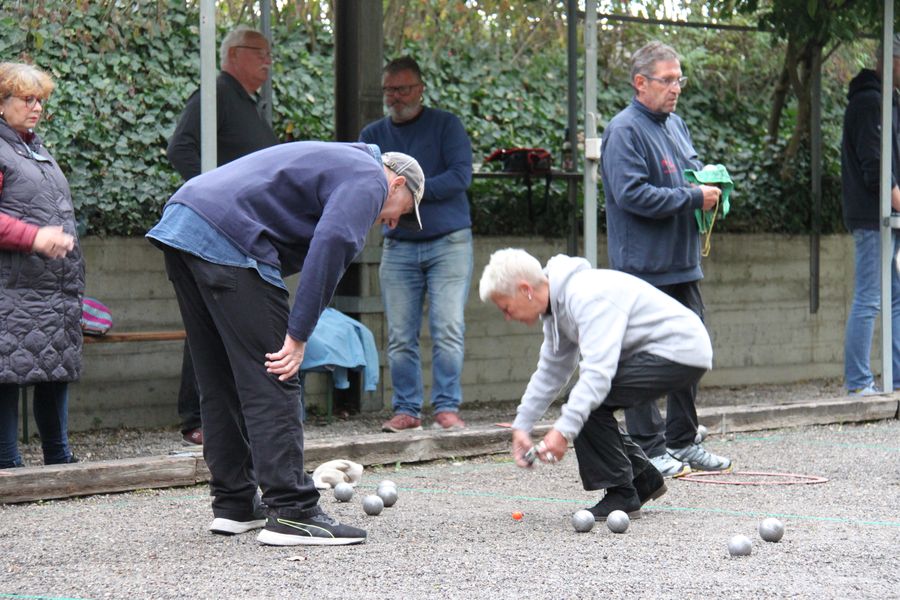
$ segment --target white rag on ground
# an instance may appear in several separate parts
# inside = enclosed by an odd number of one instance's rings
[[[359,482],[363,473],[363,465],[344,459],[337,459],[322,464],[315,469],[312,476],[316,489],[330,489],[334,487],[339,483],[344,482],[354,486]]]

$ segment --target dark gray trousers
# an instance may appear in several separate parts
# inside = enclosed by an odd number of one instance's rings
[[[593,411],[579,434],[573,441],[584,489],[589,490],[605,489],[628,484],[649,465],[646,454],[628,435],[621,431],[614,415],[615,410],[623,408],[627,410],[654,403],[656,399],[672,391],[696,385],[706,370],[676,363],[648,353],[640,353],[619,363],[610,392],[602,405]]]
[[[299,519],[319,513],[319,495],[312,480],[303,469],[303,428],[299,417],[300,387],[297,376],[283,383],[265,371],[265,354],[279,350],[283,346],[289,310],[287,292],[264,281],[255,270],[213,264],[181,251],[166,248],[164,252],[168,277],[173,283],[184,323],[201,397],[200,404],[204,437],[204,457],[211,473],[210,488],[213,512],[216,517],[245,521],[253,512],[258,484],[270,515]]]
[[[626,429],[631,437],[644,451],[647,456],[654,457],[665,454],[667,448],[683,448],[693,444],[697,429],[698,421],[695,405],[698,387],[695,383],[680,389],[670,390],[667,396],[667,414],[664,422],[656,402],[642,404],[625,410]],[[704,307],[700,292],[699,281],[694,281],[657,287],[662,291],[675,299],[698,315],[703,321]]]
[[[181,379],[177,403],[177,408],[181,423],[181,432],[184,434],[197,428],[201,427],[202,421],[200,411],[200,402],[199,391],[188,344],[185,340],[183,352]]]

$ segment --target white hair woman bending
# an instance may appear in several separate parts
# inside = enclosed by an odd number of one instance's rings
[[[589,509],[600,522],[614,510],[623,510],[633,518],[639,518],[641,505],[666,493],[665,481],[640,448],[620,431],[613,413],[618,409],[654,401],[670,391],[696,383],[712,365],[712,346],[705,327],[696,314],[646,282],[622,272],[592,268],[586,259],[557,255],[543,269],[537,259],[519,248],[494,251],[481,277],[479,292],[483,302],[492,301],[508,319],[531,325],[542,320],[544,337],[538,364],[523,395],[513,425],[512,455],[520,467],[530,466],[532,443],[530,432],[577,368],[580,374],[554,425],[537,447],[536,457],[545,462],[560,461],[573,441],[585,490],[606,490],[602,499]]]

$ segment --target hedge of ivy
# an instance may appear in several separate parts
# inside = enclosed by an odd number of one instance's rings
[[[140,235],[156,221],[161,207],[180,180],[165,158],[165,147],[186,98],[196,86],[199,58],[197,15],[177,0],[126,3],[127,9],[105,8],[101,3],[46,0],[0,11],[0,56],[7,60],[24,56],[53,73],[58,83],[40,131],[69,178],[80,217],[89,233],[103,235]],[[779,178],[778,149],[764,143],[767,101],[778,53],[761,34],[659,32],[649,28],[632,33],[629,42],[635,45],[650,35],[662,35],[685,54],[683,67],[692,80],[678,105],[703,159],[728,165],[737,184],[730,217],[718,225],[722,230],[804,232],[810,223],[808,171],[800,164],[797,178],[785,185]],[[566,49],[529,53],[516,65],[505,60],[512,48],[470,46],[453,48],[433,57],[425,39],[406,43],[406,51],[420,58],[428,83],[427,102],[457,112],[468,128],[478,158],[501,146],[544,146],[559,156],[566,124]],[[274,69],[274,127],[283,139],[331,139],[333,127],[333,74],[331,37],[323,30],[313,44],[306,29],[287,29],[274,25],[276,63]],[[537,231],[553,236],[565,235],[569,215],[565,187],[554,185],[549,210],[543,210],[543,183],[535,185],[536,223],[528,222],[521,183],[477,180],[472,188],[475,231],[484,234],[515,234]],[[823,230],[840,231],[839,140],[843,90],[840,81],[827,85],[824,107],[826,168]],[[622,61],[603,66],[598,96],[601,125],[629,102],[631,93]],[[746,70],[736,77],[727,69]],[[718,44],[717,53],[702,49]],[[784,128],[792,125],[789,111]],[[739,53],[726,61],[727,52]]]

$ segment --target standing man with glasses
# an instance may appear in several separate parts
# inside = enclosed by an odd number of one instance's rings
[[[272,60],[269,42],[261,32],[246,26],[239,26],[225,36],[220,48],[221,71],[217,78],[216,88],[217,108],[217,166],[222,165],[258,150],[276,145],[279,141],[271,127],[262,116],[257,93],[269,76]],[[199,89],[190,96],[173,135],[169,140],[167,154],[172,165],[186,181],[201,173],[200,149],[201,138],[200,119],[200,97]],[[186,342],[184,349],[181,381],[178,400],[178,410],[181,421],[182,440],[185,445],[203,445],[200,411],[200,399],[189,348]]]
[[[702,169],[685,122],[673,112],[686,82],[676,50],[658,41],[652,41],[635,52],[631,64],[631,84],[636,93],[630,105],[612,119],[603,134],[601,168],[605,196],[610,266],[643,279],[674,298],[703,318],[704,308],[699,283],[703,276],[700,261],[700,235],[694,214],[695,209],[709,210],[715,207],[722,190],[713,186],[687,184],[683,175],[684,169]],[[710,453],[696,439],[698,422],[695,404],[697,387],[696,383],[688,388],[668,394],[665,423],[655,402],[645,403],[625,410],[627,432],[641,447],[655,467],[666,477],[683,475],[691,470],[730,470],[732,465],[731,459]]]
[[[360,141],[376,144],[384,151],[399,151],[414,157],[422,167],[426,178],[425,193],[421,207],[424,226],[421,231],[385,230],[380,275],[382,295],[388,327],[388,358],[393,388],[393,417],[382,425],[382,430],[391,432],[420,428],[424,391],[419,339],[425,298],[429,306],[429,329],[433,344],[431,400],[435,429],[463,428],[465,424],[458,414],[462,400],[461,377],[464,359],[464,312],[473,266],[473,253],[469,202],[466,192],[472,180],[472,153],[470,140],[460,120],[449,112],[423,106],[422,98],[425,87],[418,64],[409,56],[390,61],[383,69],[383,94],[389,116],[365,126],[360,136]]]

